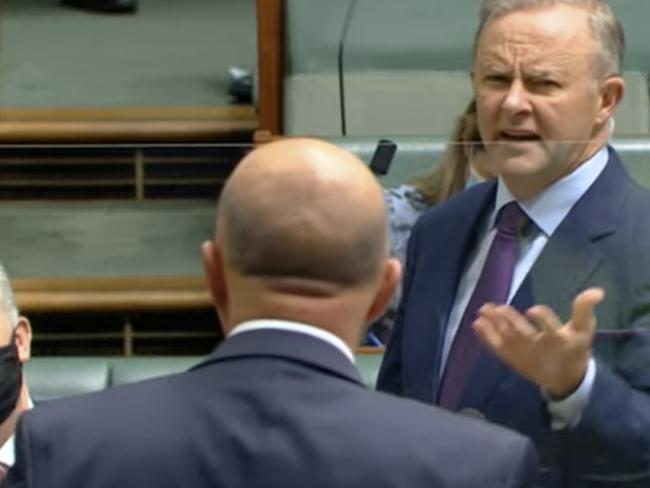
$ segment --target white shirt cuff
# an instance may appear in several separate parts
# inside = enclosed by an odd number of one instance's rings
[[[576,391],[567,397],[561,400],[552,400],[545,395],[547,402],[548,410],[551,416],[551,426],[553,430],[561,430],[568,427],[571,428],[578,424],[582,416],[582,413],[587,405],[592,391],[596,373],[596,364],[593,357],[589,359],[586,373],[580,385]]]

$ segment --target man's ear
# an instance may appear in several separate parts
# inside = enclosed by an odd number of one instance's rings
[[[20,316],[14,331],[15,335],[15,341],[19,360],[22,365],[29,360],[31,356],[32,329],[29,321],[26,317]]]
[[[614,115],[614,113],[622,101],[625,91],[625,82],[621,76],[615,75],[607,78],[602,84],[600,90],[600,105],[596,119],[599,124],[604,122]]]
[[[366,323],[369,324],[375,321],[383,314],[390,303],[395,290],[399,283],[401,278],[401,264],[397,259],[391,258],[385,261],[380,284],[378,288],[373,302],[366,316]]]
[[[469,74],[470,82],[470,84],[473,90],[473,95],[475,99],[476,96],[476,88],[477,90],[476,84],[478,80],[475,72],[473,68],[472,70]]]
[[[228,312],[228,293],[225,276],[224,259],[222,249],[218,243],[210,241],[206,241],[202,245],[201,249],[204,269],[209,290],[213,302],[217,310],[222,325],[227,324]]]

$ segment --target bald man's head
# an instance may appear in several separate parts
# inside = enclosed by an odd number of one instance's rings
[[[252,151],[238,166],[226,184],[219,203],[217,222],[217,240],[222,243],[226,263],[232,269],[245,276],[315,280],[346,286],[369,282],[377,277],[388,254],[387,226],[381,187],[366,166],[353,155],[331,144],[311,139],[290,139],[268,144]]]

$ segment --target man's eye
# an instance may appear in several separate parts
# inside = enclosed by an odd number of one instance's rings
[[[536,85],[545,88],[555,88],[559,87],[559,83],[554,80],[548,79],[542,79],[538,80],[535,80],[534,83]]]
[[[490,83],[506,83],[508,82],[508,78],[504,75],[498,75],[494,74],[496,75],[487,75],[485,76],[485,80]]]

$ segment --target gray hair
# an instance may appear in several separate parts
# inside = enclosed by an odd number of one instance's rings
[[[587,12],[591,29],[595,40],[601,46],[596,55],[599,66],[598,75],[603,78],[614,75],[621,75],[625,48],[625,38],[624,31],[620,22],[606,2],[602,0],[483,0],[480,9],[480,20],[479,27],[476,33],[474,43],[474,52],[475,54],[479,38],[487,23],[497,18],[516,11],[559,5],[565,5],[581,9]]]
[[[0,306],[2,311],[7,314],[11,322],[12,328],[15,328],[18,322],[19,312],[14,297],[9,278],[6,273],[3,266],[0,263]]]

